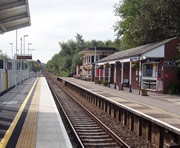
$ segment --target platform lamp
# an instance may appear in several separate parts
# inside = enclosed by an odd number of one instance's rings
[[[30,51],[29,46],[32,45],[32,43],[28,43],[28,56],[29,54],[29,49]]]
[[[11,45],[12,53],[12,60],[13,58],[13,43],[8,43]]]
[[[36,49],[29,49],[29,52],[31,50],[32,51]],[[32,52],[31,53],[32,55]]]
[[[28,37],[30,35],[24,35],[24,56],[25,54],[25,37]]]

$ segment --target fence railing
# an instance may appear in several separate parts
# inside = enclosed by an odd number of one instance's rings
[[[6,71],[4,69],[0,69],[0,94],[1,94],[6,91],[7,87],[9,89],[15,86],[20,84],[27,79],[31,77],[37,76],[39,74],[37,73],[31,72],[27,69],[28,70],[8,70],[7,73],[7,77],[9,78],[6,78]],[[6,82],[7,81],[9,82]]]

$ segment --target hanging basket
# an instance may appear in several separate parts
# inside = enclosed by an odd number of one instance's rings
[[[109,62],[108,64],[107,62],[105,65],[105,68],[109,68],[110,66]]]
[[[120,61],[116,61],[115,63],[117,65],[115,66],[120,65]]]
[[[137,61],[132,61],[132,68],[137,68],[139,64],[139,62]]]

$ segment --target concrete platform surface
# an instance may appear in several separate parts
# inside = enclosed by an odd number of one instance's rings
[[[88,90],[103,96],[114,101],[120,103],[118,104],[124,105],[144,114],[151,118],[155,119],[171,126],[180,133],[180,96],[153,93],[149,93],[149,96],[142,96],[137,94],[137,91],[132,92],[134,93],[129,93],[128,90],[121,91],[116,89],[115,90],[112,84],[110,88],[109,87],[105,87],[101,85],[97,84],[93,82],[85,81],[73,78],[71,78],[63,77],[64,80],[79,86],[83,87]]]
[[[61,148],[59,147],[65,148],[72,147],[68,136],[64,126],[61,118],[60,117],[59,113],[56,106],[45,78],[41,76],[40,93],[39,113],[38,122],[37,133],[36,144],[36,148],[47,148],[51,147],[56,148]]]
[[[50,148],[48,147],[59,148],[61,147],[66,148],[71,148],[72,146],[64,126],[61,118],[59,114],[53,98],[45,78],[41,77],[39,78],[32,78],[26,81],[21,85],[13,89],[7,93],[0,97],[0,103],[1,107],[0,114],[0,148],[10,148],[14,147],[19,148],[35,148],[33,147],[40,148]]]
[[[4,95],[0,96],[0,141],[1,141],[5,134],[7,130],[11,124],[19,109],[31,88],[34,83],[36,79],[37,78],[31,78],[27,80],[21,85],[16,86],[18,87],[12,89],[6,93]]]

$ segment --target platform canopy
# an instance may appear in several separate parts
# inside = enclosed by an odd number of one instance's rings
[[[28,26],[30,26],[31,23],[30,18],[29,7],[28,0],[0,0],[0,34],[2,34],[6,32],[22,28]]]

